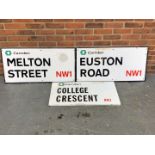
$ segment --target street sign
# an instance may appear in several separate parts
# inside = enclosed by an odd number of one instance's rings
[[[30,82],[59,82],[64,81],[62,82],[69,81],[74,81],[75,79],[75,55],[74,48],[67,48],[63,49],[59,48],[47,49],[49,48],[41,49],[31,49],[16,48],[12,49],[2,49],[3,64],[4,68],[5,80],[6,83]]]
[[[147,48],[145,47],[119,47],[117,48],[77,48],[76,57],[76,63],[77,61],[76,68],[77,71],[76,75],[77,81],[144,81],[145,79],[146,68],[147,52]]]
[[[64,82],[66,83],[60,82],[62,83],[52,83],[50,97],[49,102],[49,106],[72,106],[77,105],[81,106],[86,105],[119,105],[121,104],[120,101],[114,82]]]

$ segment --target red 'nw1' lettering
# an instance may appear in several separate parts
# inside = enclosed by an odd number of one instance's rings
[[[142,76],[142,70],[126,70],[126,76]]]
[[[56,77],[72,77],[72,71],[56,71]]]

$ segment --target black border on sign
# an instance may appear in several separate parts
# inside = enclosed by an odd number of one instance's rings
[[[75,64],[75,82],[77,82],[77,48],[75,48],[75,54],[74,52],[75,56],[75,62],[74,60]]]
[[[3,58],[4,60],[2,50],[5,49],[73,49],[74,51],[74,56],[75,54],[75,47],[59,47],[61,48],[49,47],[45,48],[43,47],[39,48],[41,47],[33,48],[35,47],[30,48],[32,47],[26,48],[25,46],[24,48],[20,47],[10,47],[6,48],[0,48],[0,52],[2,53],[2,64],[3,62]],[[3,67],[3,71],[4,83],[7,84],[25,84],[40,83],[54,83],[52,82],[56,83],[60,83],[57,81],[52,81],[54,82],[48,81],[36,81],[22,82],[6,82],[4,69],[4,65]],[[66,82],[75,82],[75,77],[73,81],[63,81]],[[75,61],[74,59],[74,63],[75,65]]]

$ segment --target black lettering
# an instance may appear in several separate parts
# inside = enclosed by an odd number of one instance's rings
[[[83,76],[86,77],[86,70],[85,69],[81,69],[80,72],[80,76],[83,77]]]
[[[26,70],[21,70],[21,77],[25,77],[23,76],[28,77],[28,71]],[[31,77],[30,74],[29,77]]]
[[[35,61],[35,65],[37,66],[41,66],[42,64],[42,60],[40,58],[36,58]]]
[[[41,70],[36,70],[35,72],[36,74],[37,79],[38,78],[43,77],[41,75],[41,71],[40,73]],[[31,70],[30,69],[30,71],[31,71]],[[45,75],[44,76],[45,78]]]
[[[67,98],[64,94],[62,97],[62,102],[66,102],[67,100],[66,101]]]
[[[58,94],[62,93],[61,92],[61,88],[58,88],[57,91]]]
[[[47,59],[43,58],[43,66],[47,66],[45,65],[50,66],[51,66],[51,59],[49,58]]]
[[[114,58],[110,57],[107,59],[107,64],[109,65],[113,65],[114,63]]]
[[[9,60],[11,59],[7,58],[7,66],[11,66],[9,65],[12,64],[15,66],[16,66],[16,62],[15,59]]]
[[[9,75],[8,76],[9,78],[13,78],[15,76],[13,72],[13,70],[9,70],[8,73]]]
[[[56,101],[58,102],[62,101],[59,99],[62,97],[58,95],[56,98]]]
[[[97,57],[96,56],[94,65],[100,65],[100,59],[101,58]]]
[[[80,66],[85,66],[86,65],[85,62],[85,58],[80,58]]]
[[[123,57],[120,58],[116,57],[116,63],[115,63],[117,66],[118,62],[121,66],[123,63]]]
[[[44,72],[43,73],[44,77],[46,77],[46,74],[48,70],[40,70]]]

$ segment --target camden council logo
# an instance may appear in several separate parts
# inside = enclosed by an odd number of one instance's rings
[[[8,51],[5,51],[6,56],[10,56],[12,54],[10,50],[6,50]]]
[[[86,55],[86,50],[81,50],[80,53],[82,55]]]
[[[64,86],[64,83],[62,81],[60,84],[59,82],[59,86]]]

